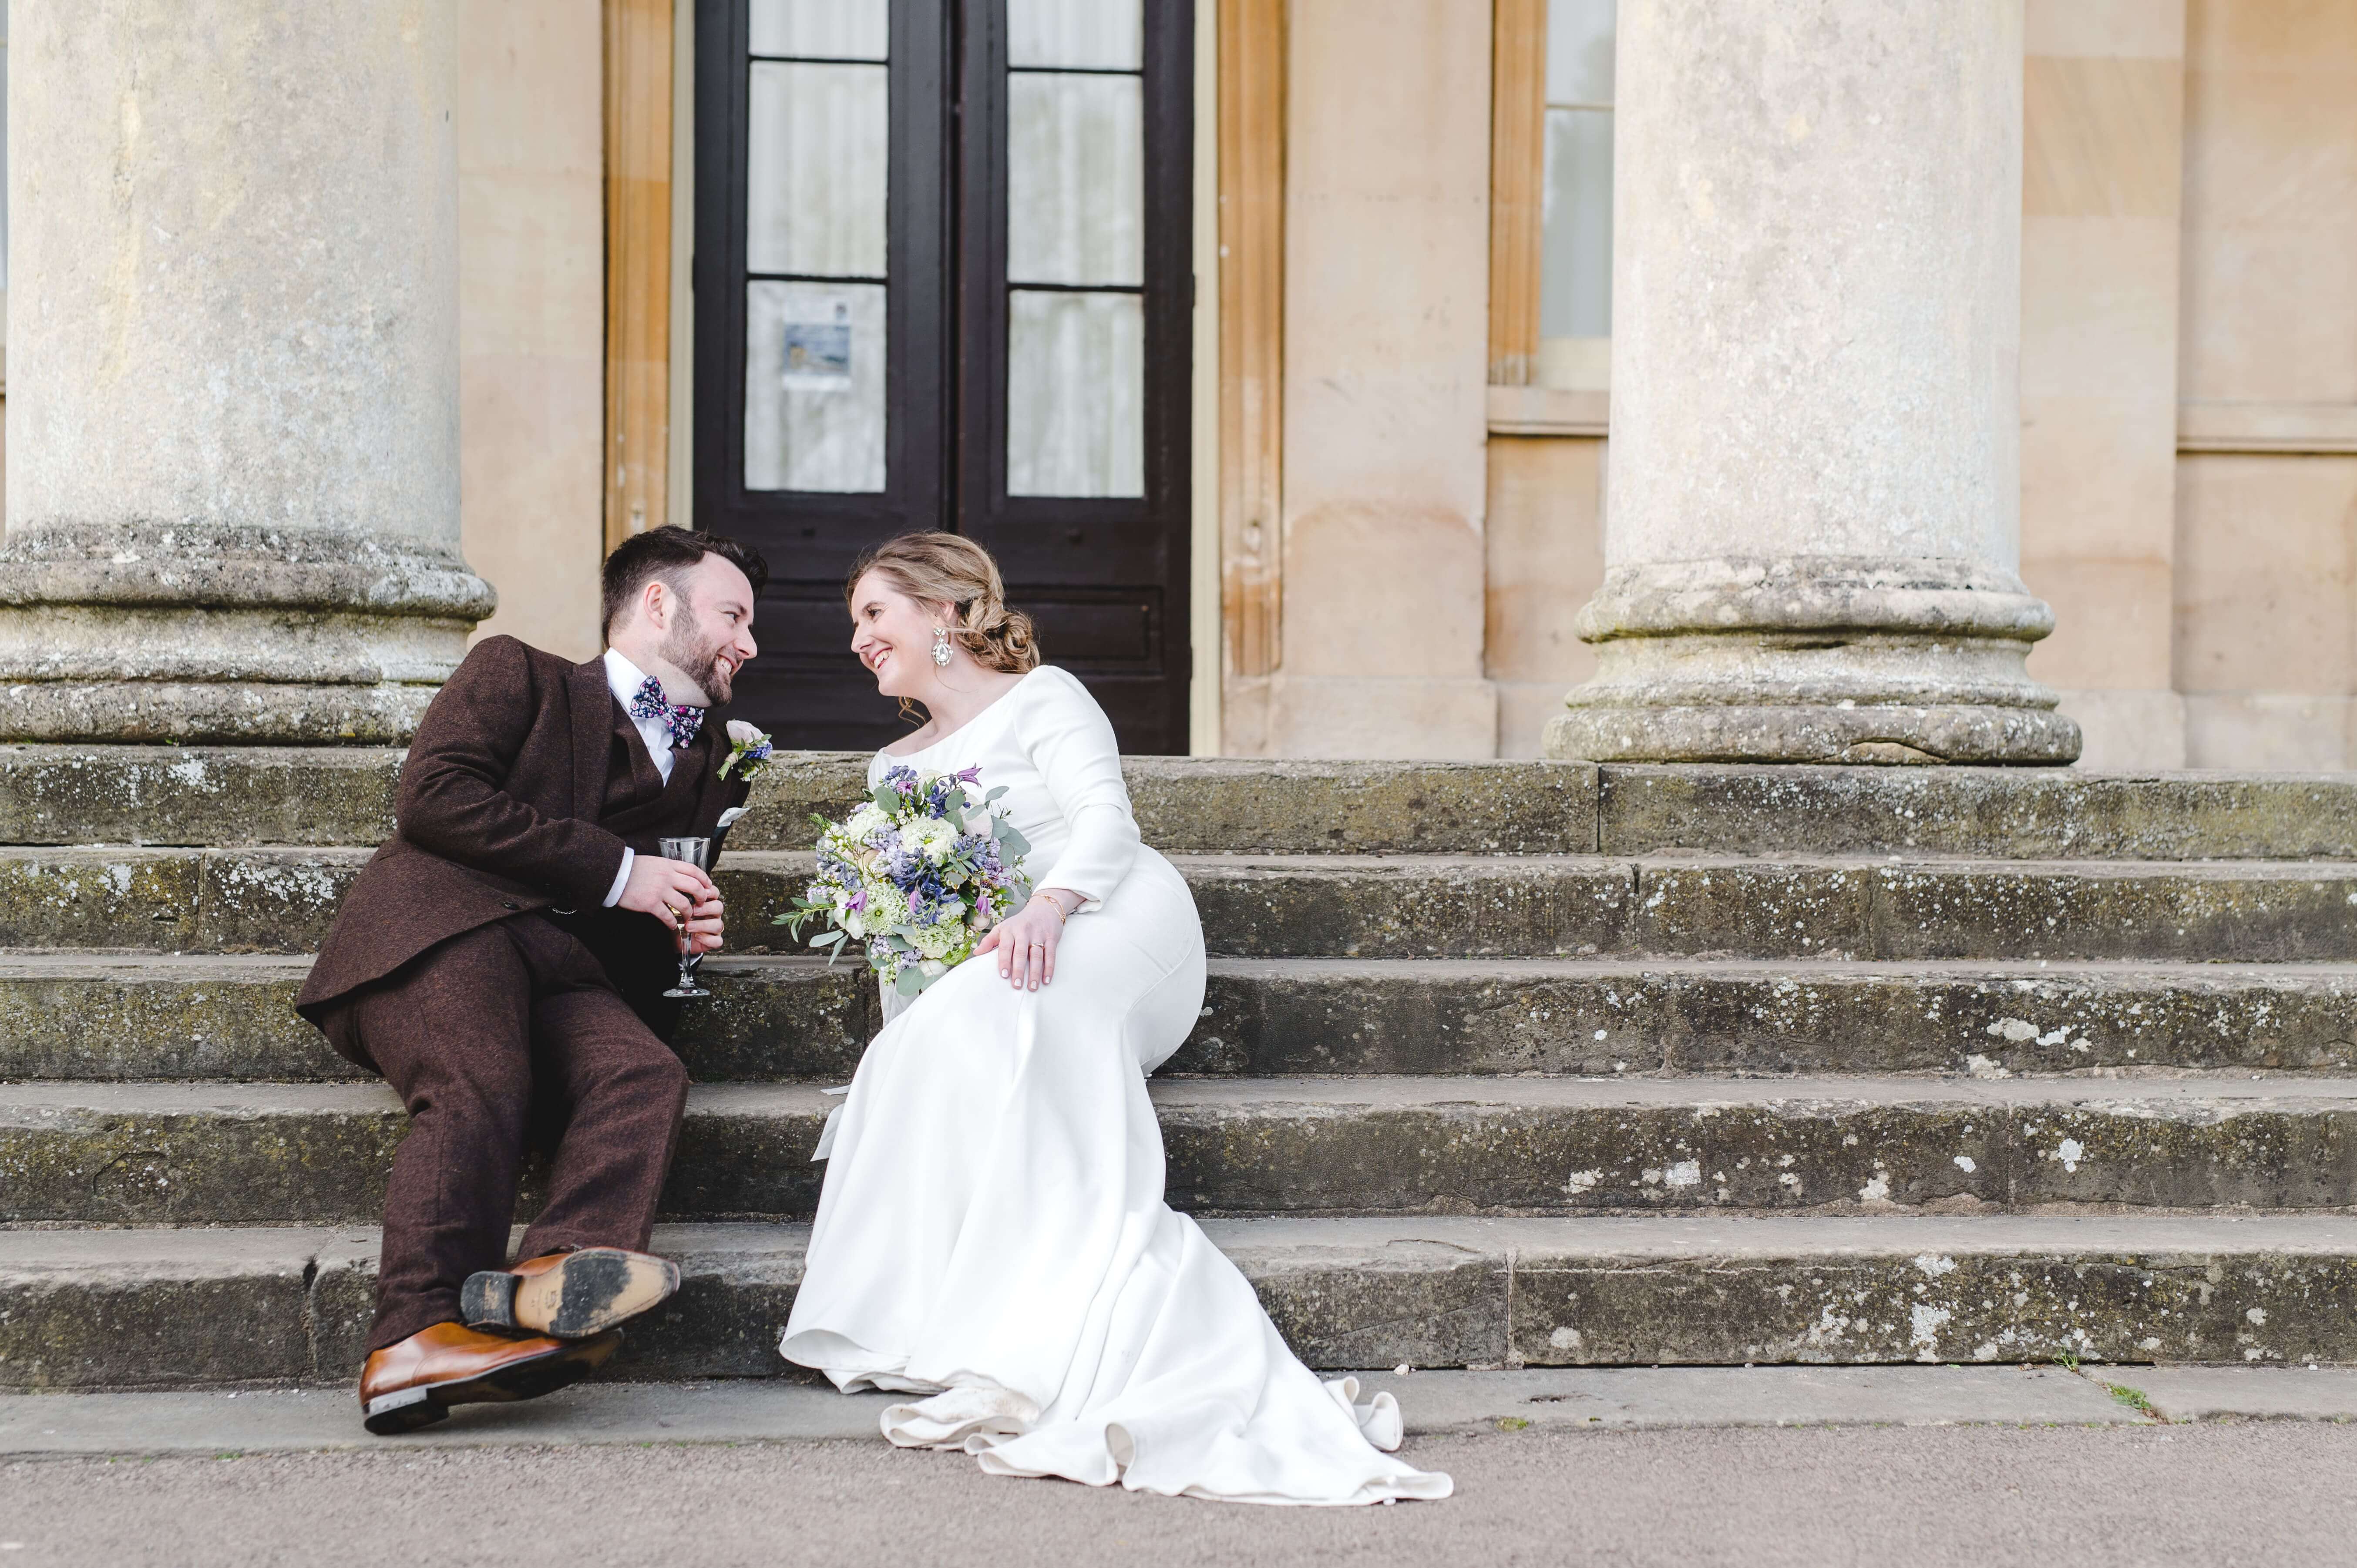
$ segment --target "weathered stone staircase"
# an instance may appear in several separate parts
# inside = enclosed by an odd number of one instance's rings
[[[1215,957],[1201,1026],[1157,1082],[1174,1203],[1203,1216],[1307,1359],[1320,1366],[1915,1360],[2357,1360],[2357,779],[2018,771],[1139,761],[1130,774],[1143,829],[1192,879]],[[404,1120],[390,1092],[337,1059],[289,1005],[343,886],[388,827],[396,753],[0,746],[0,1388],[58,1389],[347,1380],[367,1321],[381,1183]],[[865,971],[824,968],[780,946],[708,964],[718,997],[694,1013],[680,1046],[696,1078],[657,1245],[683,1260],[687,1283],[657,1320],[634,1326],[623,1366],[639,1377],[771,1375],[819,1179],[807,1154],[877,1015]],[[738,944],[760,944],[804,869],[805,813],[847,809],[863,759],[813,756],[770,773],[722,869]]]

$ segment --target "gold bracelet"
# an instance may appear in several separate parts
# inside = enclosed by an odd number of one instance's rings
[[[1034,895],[1033,901],[1047,901],[1057,913],[1060,920],[1060,929],[1069,922],[1069,916],[1059,900],[1052,897],[1049,892],[1043,890]]]

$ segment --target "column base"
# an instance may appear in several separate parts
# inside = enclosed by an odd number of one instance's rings
[[[10,535],[0,548],[0,741],[390,745],[406,742],[437,689],[465,654],[469,628],[494,607],[493,592],[448,548],[333,529],[274,529],[236,525],[124,523],[50,525]]]
[[[2076,724],[2054,711],[1997,706],[1869,706],[1843,709],[1803,706],[1715,706],[1711,707],[1582,708],[1558,714],[1546,726],[1542,750],[1548,758],[1598,761],[1755,762],[1889,765],[1986,764],[2066,766],[2078,757],[2082,739]]]
[[[1551,758],[1620,761],[2068,765],[2081,754],[2078,725],[2056,711],[2057,694],[2027,674],[2029,647],[2052,628],[2052,614],[2009,574],[1982,564],[1929,558],[1726,557],[1616,567],[1581,615],[1582,636],[1598,648],[1598,671],[1548,724],[1542,749]]]

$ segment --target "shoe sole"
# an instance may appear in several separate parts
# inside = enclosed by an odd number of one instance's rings
[[[515,1329],[567,1339],[593,1337],[655,1306],[677,1291],[680,1272],[674,1262],[619,1249],[597,1248],[572,1252],[548,1272],[527,1279],[504,1271],[483,1271],[469,1276],[461,1289],[461,1316],[468,1326],[479,1330]]]
[[[577,1381],[608,1359],[624,1337],[618,1329],[606,1337],[563,1347],[476,1377],[412,1386],[378,1396],[364,1406],[364,1428],[375,1435],[395,1435],[446,1420],[451,1406],[477,1402],[514,1402],[541,1397]]]

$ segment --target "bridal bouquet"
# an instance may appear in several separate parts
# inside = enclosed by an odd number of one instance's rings
[[[791,911],[776,918],[797,937],[814,920],[822,929],[808,943],[838,958],[850,940],[862,941],[870,967],[902,996],[913,996],[971,954],[985,933],[1028,900],[1030,887],[1020,868],[1030,845],[1004,816],[988,809],[1006,787],[976,795],[979,768],[938,776],[895,766],[865,800],[840,823],[813,816],[819,829],[816,875]]]

